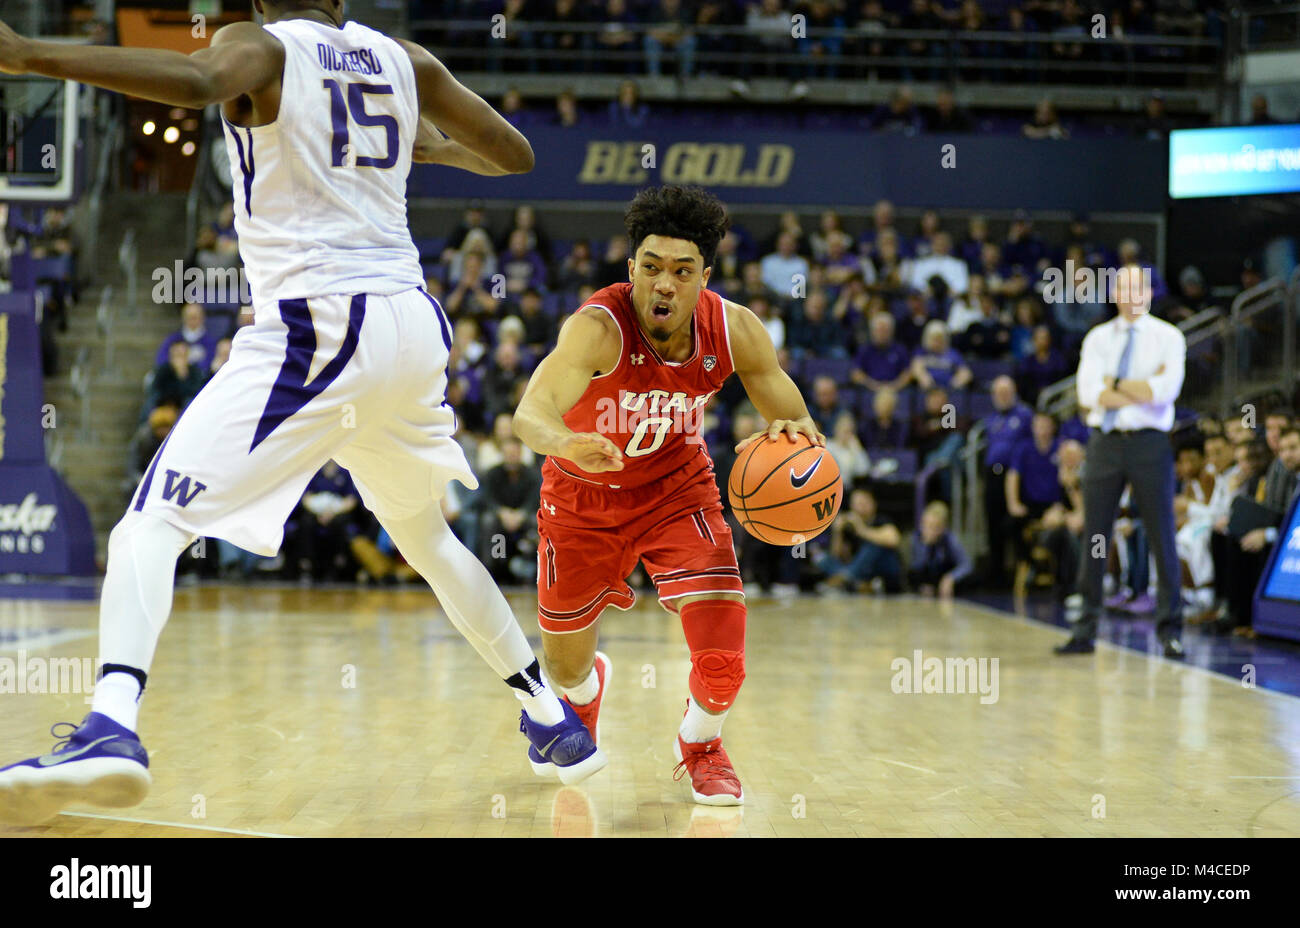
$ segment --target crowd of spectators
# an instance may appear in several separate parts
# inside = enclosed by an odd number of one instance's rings
[[[946,526],[953,493],[951,471],[972,424],[983,419],[989,433],[988,501],[1002,516],[992,531],[999,552],[1014,538],[1018,563],[1032,563],[1035,546],[1024,538],[1026,525],[1056,518],[1059,498],[1044,488],[1055,471],[1057,431],[1081,443],[1087,434],[1078,419],[1060,425],[1031,413],[1037,394],[1072,371],[1083,332],[1106,316],[1105,295],[1071,302],[1045,302],[1046,272],[1071,260],[1084,272],[1142,259],[1136,241],[1100,242],[1080,215],[1057,241],[1040,237],[1029,214],[1018,213],[1002,226],[979,215],[958,220],[927,210],[915,224],[900,222],[891,204],[881,201],[865,224],[853,229],[833,210],[810,218],[786,212],[769,235],[757,235],[738,223],[718,246],[710,287],[761,316],[784,367],[798,382],[847,479],[842,520],[801,558],[735,531],[746,579],[763,588],[923,588],[944,592],[976,580],[970,558]],[[429,292],[441,301],[455,324],[447,394],[460,419],[459,436],[483,485],[473,494],[454,486],[444,505],[455,530],[503,584],[527,584],[534,580],[539,461],[512,437],[511,418],[531,371],[553,345],[564,318],[600,287],[626,278],[627,239],[565,240],[550,234],[536,210],[523,204],[498,225],[473,202],[446,238],[418,240]],[[228,358],[233,331],[250,318],[237,307],[187,304],[180,310],[177,329],[158,348],[131,454],[132,477],[137,479],[187,403]],[[315,563],[317,580],[332,577],[336,561],[381,583],[399,578],[400,559],[371,517],[355,507],[326,517],[340,522],[331,529],[307,506],[291,520],[285,554],[276,562],[224,554],[225,571],[304,577]],[[734,440],[757,429],[758,418],[735,378],[713,402],[702,426],[721,480],[728,473]],[[1207,304],[1200,272],[1184,272],[1172,292],[1155,269],[1156,313],[1178,319]],[[238,252],[227,213],[199,235],[201,260],[223,267]],[[923,500],[928,516],[914,511],[912,483],[924,474]],[[319,541],[326,556],[301,555]],[[1004,583],[996,568],[978,580]]]
[[[565,89],[553,97],[527,99],[518,87],[508,88],[496,105],[507,121],[526,133],[539,127],[604,130],[672,125],[677,128],[747,128],[781,132],[805,129],[832,129],[888,135],[1022,135],[1028,138],[1062,140],[1074,137],[1132,137],[1150,140],[1165,140],[1172,129],[1210,126],[1210,116],[1193,113],[1168,114],[1164,91],[1154,90],[1144,97],[1139,112],[1121,108],[1059,111],[1051,95],[1041,97],[1032,109],[1007,105],[961,105],[952,86],[940,86],[931,105],[918,103],[910,83],[899,84],[884,103],[875,106],[795,105],[807,92],[806,82],[797,82],[789,88],[789,106],[715,105],[674,100],[670,107],[644,101],[638,81],[625,77],[610,100],[581,101],[573,89]],[[1265,96],[1256,95],[1244,124],[1269,124],[1282,121],[1270,113]],[[747,83],[733,82],[732,92],[744,98],[749,92]]]
[[[1183,613],[1188,624],[1205,626],[1211,633],[1253,637],[1253,593],[1273,547],[1279,542],[1279,523],[1300,494],[1300,429],[1293,409],[1278,405],[1264,414],[1261,432],[1239,417],[1220,420],[1203,416],[1173,436],[1176,458],[1177,494],[1173,500]],[[1034,584],[1050,589],[1069,606],[1077,608],[1081,599],[1077,586],[1084,520],[1081,484],[1087,465],[1085,445],[1076,438],[1062,436],[1049,415],[1032,413],[1030,437],[1008,441],[1013,449],[1001,483],[1005,507],[994,501],[989,510],[991,544],[1004,545],[1008,534],[1016,550],[1019,592]],[[1107,553],[1106,609],[1133,615],[1150,615],[1156,609],[1154,568],[1142,519],[1125,493]],[[998,568],[1005,552],[992,548]]]
[[[1177,65],[1214,63],[1216,46],[1164,45],[1140,39],[1153,36],[1223,41],[1228,25],[1224,6],[1175,0],[1155,4],[1139,0],[1112,2],[1094,8],[1073,0],[769,0],[456,0],[450,3],[416,0],[409,8],[415,40],[487,61],[491,69],[512,72],[568,72],[728,77],[736,79],[791,73],[807,78],[944,79],[970,81],[1068,80],[1103,83],[1114,79],[1103,67],[1152,64],[1174,73]],[[490,34],[478,24],[495,16],[503,17],[504,30]]]
[[[1103,292],[1084,297],[1087,273],[1144,259],[1136,241],[1102,242],[1079,215],[1055,241],[1038,235],[1031,215],[1017,212],[1003,228],[979,215],[956,219],[927,210],[914,225],[899,221],[891,204],[880,202],[867,223],[852,229],[832,210],[811,218],[788,212],[767,236],[737,225],[718,247],[711,287],[761,316],[784,366],[800,386],[846,478],[845,508],[830,530],[800,553],[763,544],[733,526],[746,581],[763,590],[916,590],[944,596],[977,582],[988,588],[1045,586],[1064,599],[1075,595],[1087,430],[1077,417],[1061,423],[1034,409],[1039,392],[1072,372],[1083,333],[1108,315]],[[511,415],[531,371],[552,346],[565,316],[601,285],[626,278],[627,241],[620,235],[604,241],[555,239],[532,207],[520,206],[505,224],[493,228],[484,210],[472,204],[448,238],[419,242],[430,290],[456,321],[447,395],[460,416],[460,436],[483,486],[473,494],[454,484],[442,504],[448,521],[502,584],[530,584],[535,578],[539,462],[512,435]],[[1300,473],[1300,434],[1289,411],[1267,414],[1261,438],[1237,421],[1202,420],[1179,440],[1178,545],[1189,614],[1219,631],[1250,633],[1251,592],[1276,536],[1276,525],[1245,529],[1232,525],[1232,500],[1245,497],[1282,517]],[[196,569],[233,576],[390,583],[415,579],[375,520],[363,509],[346,473],[329,464],[313,480],[286,526],[286,544],[278,559],[259,558],[218,541],[191,562]],[[134,486],[188,403],[228,359],[235,330],[252,320],[246,305],[190,303],[179,309],[177,329],[160,343],[142,398],[139,427],[131,443],[128,485]],[[23,252],[61,271],[41,279],[48,300],[73,299],[76,246],[65,211],[4,208],[3,261]],[[982,461],[990,557],[980,575],[948,524],[952,466],[973,423],[982,422],[989,445]],[[1154,607],[1142,521],[1126,509],[1116,526],[1109,607],[1140,614]],[[703,428],[721,480],[729,472],[733,442],[758,428],[759,419],[734,380],[715,400]],[[1155,313],[1176,322],[1215,305],[1199,270],[1184,267],[1172,286],[1151,266]],[[200,231],[191,263],[204,268],[238,267],[237,243],[229,209]],[[1073,300],[1047,299],[1047,272],[1074,265]],[[921,504],[910,506],[917,472],[928,475]],[[1258,273],[1246,266],[1241,286],[1258,282]]]

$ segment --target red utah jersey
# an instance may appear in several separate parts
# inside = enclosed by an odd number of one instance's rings
[[[700,431],[705,406],[734,370],[723,300],[714,291],[702,290],[693,315],[693,352],[684,363],[665,362],[642,331],[631,301],[631,282],[611,285],[595,293],[581,308],[595,307],[609,314],[618,326],[623,340],[619,360],[613,369],[594,377],[583,395],[563,419],[573,432],[596,432],[610,439],[622,450],[624,467],[621,471],[590,474],[572,462],[548,456],[542,473],[548,484],[560,474],[615,489],[641,486],[671,475],[682,478],[713,466]]]

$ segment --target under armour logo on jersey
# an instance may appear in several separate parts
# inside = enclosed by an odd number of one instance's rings
[[[706,371],[712,371],[717,363],[717,356],[707,355],[703,359],[703,366]]]
[[[541,508],[546,511],[551,515],[554,516],[556,512],[556,507],[552,504],[542,501],[541,504]]]
[[[631,363],[634,365],[642,365],[645,360],[644,354],[632,354],[630,357]]]

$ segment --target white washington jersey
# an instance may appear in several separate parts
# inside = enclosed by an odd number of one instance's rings
[[[418,117],[413,67],[404,49],[378,32],[352,23],[340,30],[301,19],[267,26],[286,48],[281,107],[273,124],[249,129],[226,125],[235,179],[236,230],[254,294],[254,322],[237,330],[229,359],[184,410],[141,479],[131,510],[156,516],[196,536],[222,538],[251,552],[270,555],[278,551],[286,524],[314,473],[330,458],[350,472],[362,501],[384,524],[413,517],[441,499],[451,479],[475,489],[478,483],[454,434],[456,417],[445,396],[452,335],[450,321],[435,298],[424,291],[421,270],[406,227],[405,188]]]
[[[406,51],[390,37],[352,21],[341,29],[302,18],[264,26],[286,49],[278,116],[268,125],[246,128],[223,121],[232,170],[236,233],[255,305],[275,300],[361,293],[389,295],[424,285],[422,269],[408,230],[406,188],[420,115],[414,70]]]

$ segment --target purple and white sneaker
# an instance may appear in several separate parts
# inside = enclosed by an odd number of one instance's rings
[[[521,713],[520,729],[529,739],[528,757],[536,775],[546,777],[558,776],[562,783],[570,785],[580,782],[606,766],[607,758],[598,748],[590,733],[571,705],[565,700],[559,700],[565,715],[565,720],[554,726],[543,726],[533,721],[525,712]]]
[[[35,825],[49,820],[73,802],[112,808],[126,808],[140,803],[147,795],[151,782],[146,751],[135,734],[103,714],[90,712],[79,726],[69,722],[55,723],[50,732],[59,741],[50,752],[0,769],[0,821],[21,825]]]
[[[1142,593],[1135,597],[1122,607],[1123,611],[1127,612],[1134,615],[1147,615],[1153,613],[1156,607],[1156,599],[1147,593]]]
[[[1124,610],[1134,594],[1127,588],[1123,588],[1103,601],[1103,607],[1109,610]]]

